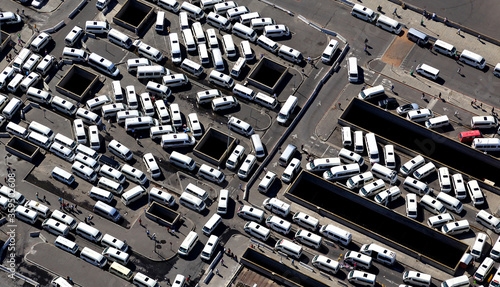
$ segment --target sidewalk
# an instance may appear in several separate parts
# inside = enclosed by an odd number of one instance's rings
[[[370,1],[364,1],[360,4],[373,10],[376,11],[378,6],[382,6],[382,14],[396,20],[408,28],[414,28],[432,37],[436,38],[453,45],[460,51],[466,49],[476,53],[484,57],[487,63],[493,66],[500,62],[500,50],[498,46],[482,40],[480,42],[477,37],[466,33],[462,31],[459,36],[457,33],[457,29],[448,26],[441,22],[432,20],[428,20],[422,15],[408,9],[404,9],[400,6],[386,0],[374,0]],[[393,15],[394,9],[397,9],[397,14]],[[432,15],[433,11],[426,11]],[[453,19],[448,19],[449,21],[453,21]],[[421,21],[423,21],[423,26],[421,25]],[[358,3],[357,1],[352,3]]]

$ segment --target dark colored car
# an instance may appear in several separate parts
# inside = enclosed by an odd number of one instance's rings
[[[380,100],[378,103],[379,107],[390,109],[400,106],[395,98],[387,98],[383,100]]]

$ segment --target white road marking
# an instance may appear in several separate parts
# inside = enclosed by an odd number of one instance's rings
[[[315,76],[314,79],[316,79],[321,73],[324,68],[323,66]]]
[[[427,106],[428,109],[432,110],[434,106],[438,101],[438,99],[437,98],[433,98],[429,103]]]
[[[321,156],[321,157],[325,157],[324,156],[330,147],[329,144]]]

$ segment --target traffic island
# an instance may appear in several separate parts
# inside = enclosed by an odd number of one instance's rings
[[[18,137],[14,136],[8,142],[5,146],[6,151],[12,154],[29,162],[33,163],[35,157],[40,151],[39,147],[25,140]]]
[[[258,88],[266,92],[271,94],[275,93],[278,87],[286,78],[288,74],[288,68],[264,56],[255,66],[251,71],[247,79],[249,84]]]
[[[384,206],[375,203],[335,183],[326,180],[319,176],[303,170],[285,192],[285,196],[291,200],[317,212],[321,215],[330,218],[368,236],[361,243],[369,243],[374,239],[405,253],[427,264],[454,275],[460,263],[461,256],[469,250],[469,246],[453,237],[444,234]]]
[[[236,139],[231,136],[210,127],[205,133],[198,143],[194,148],[193,153],[200,158],[218,167],[222,166],[225,160],[236,143]]]
[[[77,65],[73,65],[68,71],[56,85],[56,90],[62,94],[67,96],[79,102],[83,102],[87,98],[94,87],[99,81],[99,76],[96,74]]]
[[[114,23],[123,27],[137,34],[146,26],[148,21],[154,14],[154,8],[148,4],[141,1],[133,0],[127,1],[113,18]]]

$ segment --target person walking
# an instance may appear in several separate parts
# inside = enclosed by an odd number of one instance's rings
[[[142,224],[142,220],[143,219],[139,218],[139,222],[140,226],[144,226]]]
[[[341,109],[341,103],[339,101],[338,104],[339,109]]]
[[[39,194],[40,193],[36,192],[36,199],[39,200]]]
[[[457,34],[460,35],[462,34],[460,34],[461,30],[460,27],[457,31]]]
[[[459,67],[457,71],[458,74],[461,75],[461,67]]]
[[[421,100],[425,100],[425,93],[422,93]]]
[[[394,93],[394,85],[391,85],[391,92]]]
[[[156,242],[156,233],[153,233],[152,236],[152,240],[155,240]]]
[[[398,16],[397,13],[397,8],[395,8],[392,14],[396,16]]]
[[[148,230],[146,230],[147,236],[150,237],[150,231]]]

